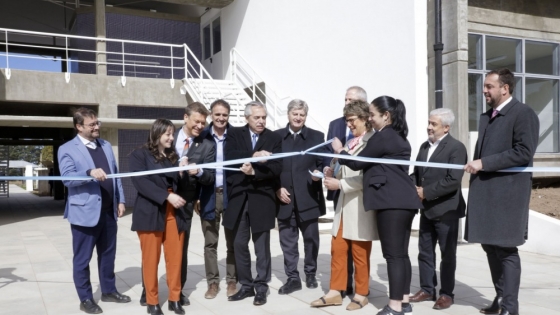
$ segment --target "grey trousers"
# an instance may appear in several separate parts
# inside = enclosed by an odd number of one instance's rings
[[[201,226],[204,237],[204,253],[206,277],[208,284],[220,282],[220,278],[218,266],[218,256],[217,252],[221,219],[223,212],[223,193],[216,193],[216,199],[215,220],[201,220]],[[224,227],[224,232],[226,243],[226,282],[237,282],[233,241],[233,231],[230,230]]]

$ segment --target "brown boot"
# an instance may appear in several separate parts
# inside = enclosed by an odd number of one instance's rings
[[[210,283],[207,291],[205,294],[205,298],[207,299],[211,299],[215,298],[220,290],[219,285],[218,283]]]

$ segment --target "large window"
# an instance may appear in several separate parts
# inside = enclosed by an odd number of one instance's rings
[[[560,82],[559,43],[538,41],[524,39],[500,37],[481,34],[468,34],[468,81],[469,131],[478,131],[478,127],[480,114],[490,109],[485,103],[483,92],[484,75],[489,71],[501,68],[508,68],[514,73],[516,81],[513,96],[533,108],[538,116],[540,121],[539,142],[537,148],[537,153],[560,153],[560,129],[559,116]]]

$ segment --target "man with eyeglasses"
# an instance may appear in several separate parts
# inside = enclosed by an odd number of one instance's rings
[[[335,137],[341,141],[343,146],[344,146],[346,142],[354,137],[347,126],[346,118],[343,116],[330,122],[327,134],[327,140],[331,139]],[[345,102],[345,106],[356,100],[367,102],[367,94],[365,90],[358,86],[351,86],[346,91],[344,102]],[[353,262],[351,253],[348,255],[348,277],[347,290],[341,293],[343,297],[353,294]],[[327,193],[327,200],[333,201],[335,209],[336,207],[340,190],[329,190]],[[323,159],[323,165],[325,165],[324,173],[329,172],[329,166],[332,159],[328,157]],[[332,153],[333,153],[332,145],[326,145],[327,149]],[[351,252],[351,248],[348,251]]]
[[[94,247],[97,249],[99,274],[101,293],[101,301],[106,302],[126,303],[131,301],[130,297],[119,293],[116,288],[114,270],[116,250],[117,228],[117,218],[122,217],[125,211],[125,203],[122,185],[119,178],[108,179],[106,175],[118,173],[116,161],[110,142],[101,139],[99,130],[101,123],[93,110],[83,107],[76,110],[73,116],[74,127],[77,131],[77,136],[60,147],[58,157],[61,176],[66,177],[88,176],[92,179],[78,180],[63,180],[63,184],[68,188],[68,198],[65,208],[64,216],[71,224],[73,254],[73,277],[76,289],[81,302],[79,309],[89,314],[95,314],[102,313],[102,309],[97,305],[93,298],[89,267]]]

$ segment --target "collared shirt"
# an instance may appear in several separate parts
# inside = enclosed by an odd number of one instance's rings
[[[512,99],[512,96],[510,96],[510,97],[496,108],[496,109],[498,112],[503,109],[506,105],[510,103]]]
[[[78,134],[78,136],[82,143],[87,147],[88,147],[92,149],[96,149],[97,148],[97,144],[96,140],[92,141],[88,140],[84,138]]]
[[[293,135],[295,134],[297,135],[301,134],[302,129],[298,130],[300,131],[294,132],[289,126],[288,129],[294,139],[295,139]]]
[[[211,129],[211,133],[216,143],[216,162],[223,162],[224,160],[224,144],[227,134],[227,127],[222,137],[220,138],[215,132],[213,126]],[[219,168],[216,169],[215,187],[223,187],[224,183],[223,182],[223,169]]]
[[[180,161],[184,158],[186,158],[186,151],[184,156],[183,157],[185,142],[189,140],[189,149],[190,149],[193,143],[193,138],[191,137],[187,137],[186,133],[184,132],[184,128],[182,127],[179,132],[177,138],[175,146],[176,152],[180,158],[179,161]],[[200,177],[203,173],[203,169],[201,167],[196,175],[196,177]]]
[[[439,139],[433,143],[432,142],[428,140],[429,145],[430,143],[430,148],[429,148],[427,157],[426,161],[429,161],[430,158],[436,149],[439,144],[440,144],[441,140],[442,140],[448,135],[447,133]]]
[[[253,135],[256,135],[255,143],[255,147],[257,142],[258,142],[258,139],[260,135],[261,134],[257,134],[255,133],[249,128],[251,139],[251,143],[253,140]]]

